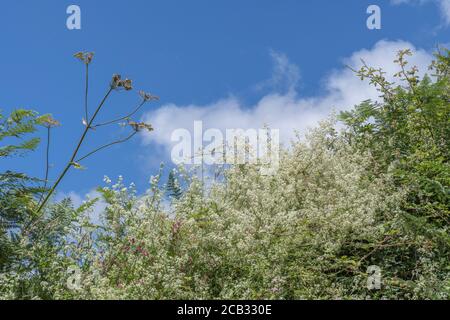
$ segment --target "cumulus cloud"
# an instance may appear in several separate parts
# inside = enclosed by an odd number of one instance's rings
[[[168,104],[147,113],[143,116],[143,120],[151,123],[157,129],[150,134],[142,135],[144,144],[151,144],[164,147],[167,152],[166,157],[170,156],[170,150],[174,144],[171,140],[172,131],[182,128],[193,131],[194,121],[203,120],[203,130],[210,128],[217,128],[223,132],[227,129],[241,128],[246,129],[252,128],[257,129],[267,125],[271,128],[280,130],[281,141],[287,144],[297,131],[304,132],[306,128],[314,126],[319,121],[327,117],[332,111],[346,110],[367,99],[379,100],[379,92],[366,82],[362,82],[349,68],[343,67],[330,73],[324,80],[324,94],[320,96],[302,97],[294,88],[300,77],[299,68],[289,62],[285,55],[278,53],[273,53],[274,75],[269,81],[273,83],[287,83],[289,90],[282,92],[271,92],[261,98],[255,105],[247,106],[234,96],[229,96],[206,105],[184,105]],[[410,64],[418,66],[421,70],[425,70],[433,57],[427,52],[416,48],[411,44],[403,41],[378,41],[373,48],[360,50],[343,60],[343,64],[358,70],[362,65],[361,58],[369,65],[376,67],[382,67],[390,76],[398,71],[398,66],[393,63],[398,50],[410,48],[415,54],[410,60]],[[396,81],[390,77],[389,81]]]

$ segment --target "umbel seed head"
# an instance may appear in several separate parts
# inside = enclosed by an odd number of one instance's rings
[[[159,100],[159,97],[146,92],[141,90],[140,92],[139,90],[139,94],[144,101]]]
[[[127,91],[129,91],[133,89],[132,85],[132,81],[133,80],[129,79],[122,80],[120,75],[116,74],[114,74],[112,78],[111,84],[111,88],[114,89],[118,89],[122,88],[126,90]]]
[[[112,76],[111,87],[112,89],[116,89],[118,88],[120,83],[121,83],[121,75],[117,74],[115,74]]]
[[[126,79],[122,81],[122,85],[125,90],[128,91],[133,89],[132,84],[132,80],[128,79]]]
[[[55,127],[60,126],[60,122],[55,119],[51,116],[50,115],[46,115],[41,119],[41,123],[44,127],[48,128],[52,128]]]
[[[78,53],[74,54],[74,57],[85,63],[87,65],[91,63],[93,59],[94,55],[94,53],[92,52],[76,52]]]
[[[148,130],[146,131],[150,132],[154,130],[150,123],[149,124],[142,122],[136,122],[129,120],[128,119],[128,124],[132,127],[134,131],[139,132],[143,130]]]

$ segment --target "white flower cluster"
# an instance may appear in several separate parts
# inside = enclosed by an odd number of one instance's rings
[[[57,298],[124,299],[205,299],[209,298],[240,299],[365,298],[368,294],[366,286],[367,277],[365,273],[378,243],[381,249],[388,228],[395,236],[398,207],[403,197],[403,191],[392,189],[389,177],[374,177],[366,170],[372,163],[371,155],[358,153],[346,142],[345,137],[334,130],[332,122],[326,122],[308,135],[306,141],[296,141],[290,149],[281,150],[279,171],[273,176],[262,176],[257,165],[246,164],[233,166],[226,170],[223,179],[205,189],[200,181],[181,168],[178,172],[181,185],[188,185],[181,198],[165,204],[164,189],[161,185],[161,174],[151,178],[150,190],[144,197],[137,197],[133,186],[125,187],[121,176],[116,184],[101,189],[107,206],[102,217],[104,224],[94,232],[81,222],[73,225],[73,234],[64,241],[63,252],[55,253],[51,266],[53,279],[46,279]],[[17,286],[20,280],[13,275],[1,274],[0,279],[0,296],[7,298],[14,294],[9,288]],[[69,290],[67,268],[79,265],[81,271],[79,290]],[[432,277],[429,255],[426,251],[415,253],[421,255],[424,268],[416,271],[422,278]],[[429,290],[424,279],[422,288],[418,286],[416,297]],[[395,286],[395,277],[385,280]],[[386,224],[386,217],[393,221],[392,225]],[[111,180],[105,176],[105,183],[111,185]]]

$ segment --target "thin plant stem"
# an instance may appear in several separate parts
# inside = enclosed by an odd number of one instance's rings
[[[127,137],[126,138],[115,141],[102,146],[90,152],[79,159],[76,160],[77,163],[82,161],[95,153],[113,145],[122,143],[127,141],[137,134],[137,131],[134,131],[132,134]]]
[[[48,183],[49,169],[49,154],[50,148],[51,132],[51,128],[49,125],[47,128],[47,137],[46,156],[46,165],[45,174],[43,191],[40,198],[39,202],[40,204],[42,200]]]
[[[146,100],[143,100],[133,111],[125,116],[119,118],[106,122],[94,125],[92,128],[94,128],[111,124],[116,123],[120,121],[125,120],[129,118],[139,111],[139,110],[146,102]]]
[[[89,65],[90,64],[86,63],[86,71],[85,88],[85,118],[86,122],[89,122],[88,105],[88,99],[89,81]]]
[[[54,184],[47,194],[44,200],[40,205],[36,213],[40,212],[48,201],[51,196],[72,165],[85,138],[90,128],[92,123],[95,119],[105,102],[109,96],[113,89],[111,86],[110,88],[105,96],[97,108],[93,116],[89,122],[86,126],[82,135],[71,157],[66,166],[59,176]]]

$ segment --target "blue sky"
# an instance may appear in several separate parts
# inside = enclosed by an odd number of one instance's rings
[[[0,6],[1,48],[0,107],[6,114],[15,108],[30,108],[43,113],[50,113],[64,125],[54,131],[51,161],[54,165],[50,176],[55,176],[68,158],[82,130],[81,119],[83,115],[83,65],[72,57],[79,50],[95,51],[95,57],[91,69],[90,105],[94,106],[102,97],[113,73],[119,73],[134,80],[135,88],[149,91],[161,97],[159,102],[147,105],[140,117],[155,123],[155,137],[139,137],[130,142],[104,151],[85,163],[87,170],[71,172],[60,186],[60,193],[74,192],[83,195],[102,183],[103,175],[114,178],[122,174],[127,182],[135,182],[141,193],[147,188],[149,177],[156,172],[159,161],[170,161],[167,140],[171,125],[188,125],[194,117],[207,118],[211,126],[222,127],[241,120],[244,116],[265,120],[264,111],[273,107],[276,125],[290,127],[303,126],[301,121],[294,125],[282,116],[293,118],[305,108],[309,124],[325,112],[325,105],[354,103],[363,97],[343,69],[343,63],[354,62],[362,55],[382,64],[389,54],[386,50],[409,44],[419,51],[418,63],[426,63],[429,54],[438,43],[448,43],[450,38],[448,0],[411,1],[319,0],[244,0],[190,0],[70,1],[52,0],[30,1],[16,0]],[[43,147],[21,159],[1,161],[0,170],[24,171],[34,176],[43,176]],[[116,92],[99,117],[107,120],[132,108],[138,101],[137,93]],[[85,145],[96,146],[125,135],[118,126],[99,130],[88,138]],[[366,9],[371,4],[379,4],[382,14],[382,30],[368,30],[366,26]],[[66,29],[66,9],[71,3],[81,7],[82,30]]]

